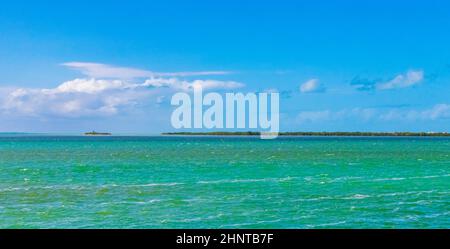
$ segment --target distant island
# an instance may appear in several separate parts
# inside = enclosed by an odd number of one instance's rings
[[[281,132],[277,134],[280,136],[385,136],[404,137],[413,136],[436,137],[450,137],[450,133],[446,132]],[[161,135],[184,135],[195,136],[193,135],[202,136],[260,136],[261,132],[254,132],[250,131],[246,132],[223,132],[217,131],[219,132],[166,132]]]
[[[109,136],[113,134],[104,132],[99,132],[91,131],[93,132],[88,132],[84,133],[84,135],[89,136]]]

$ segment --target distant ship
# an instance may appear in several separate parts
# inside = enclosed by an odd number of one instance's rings
[[[103,132],[99,132],[93,131],[91,132],[87,132],[83,134],[86,136],[108,136],[112,135],[111,133]]]

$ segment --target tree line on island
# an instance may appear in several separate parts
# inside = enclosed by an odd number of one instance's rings
[[[398,137],[413,136],[422,136],[427,137],[434,136],[432,137],[441,136],[450,136],[450,133],[444,132],[281,132],[277,134],[280,136],[394,136]],[[196,135],[213,136],[260,136],[261,132],[250,131],[240,132],[232,132],[216,131],[211,132],[166,132],[161,135],[187,135],[192,136]]]

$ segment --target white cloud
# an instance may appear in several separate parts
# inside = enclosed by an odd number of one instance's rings
[[[316,122],[321,121],[328,120],[331,118],[332,112],[329,110],[322,110],[320,111],[308,111],[300,112],[297,117],[297,122],[301,123],[310,122]]]
[[[244,84],[238,82],[232,81],[228,81],[208,80],[194,80],[186,90],[192,89],[198,86],[199,86],[206,90],[215,89],[227,89],[227,90],[240,88],[244,87]]]
[[[450,104],[438,104],[428,109],[422,110],[407,110],[403,111],[399,110],[391,110],[383,114],[379,117],[383,120],[390,121],[407,120],[411,121],[426,120],[434,120],[446,118],[450,118]]]
[[[430,119],[433,120],[441,118],[450,118],[450,105],[448,104],[439,104],[428,110],[422,112],[422,118]]]
[[[202,80],[187,81],[176,78],[151,78],[142,83],[134,83],[123,80],[95,79],[76,79],[65,82],[54,88],[43,88],[39,89],[31,88],[23,88],[9,89],[1,92],[0,99],[0,113],[4,114],[8,114],[32,116],[52,116],[73,117],[107,115],[116,115],[121,109],[125,109],[150,100],[149,98],[153,96],[157,102],[162,102],[164,99],[158,99],[156,95],[161,93],[159,90],[166,89],[169,91],[189,91],[198,86],[202,86],[205,90],[216,89],[231,89],[243,87],[244,84],[232,81]]]
[[[320,83],[318,79],[311,79],[305,82],[306,83],[301,84],[300,88],[300,92],[305,93],[322,92],[326,89],[320,84]]]
[[[344,109],[336,111],[329,110],[305,111],[299,113],[296,119],[298,123],[306,123],[342,120],[349,119],[357,119],[365,121],[427,121],[441,119],[450,119],[450,104],[437,104],[431,108],[420,110],[407,110],[399,108],[395,108],[387,110],[371,108],[360,108]]]
[[[418,84],[423,80],[424,76],[424,72],[421,70],[410,70],[405,74],[400,74],[395,77],[391,80],[387,82],[377,83],[377,84],[376,88],[380,90],[384,90],[400,88],[405,88],[413,86]]]
[[[266,89],[262,92],[267,93],[279,93],[278,89],[274,88],[269,88],[267,89]]]
[[[246,86],[243,84],[238,82],[232,81],[205,80],[197,80],[191,81],[181,80],[177,78],[150,78],[145,81],[141,86],[156,87],[166,87],[171,88],[176,90],[187,91],[193,90],[196,87],[201,86],[204,90],[221,89],[235,89],[240,88]]]
[[[132,85],[120,80],[97,80],[93,78],[91,79],[77,79],[65,82],[60,85],[54,89],[45,89],[45,91],[50,91],[64,93],[74,92],[87,93],[95,93],[115,89],[121,89],[130,88]]]
[[[131,88],[127,88],[124,82],[88,79],[77,79],[75,80],[66,82],[55,88],[45,89],[20,88],[12,91],[1,99],[1,106],[0,110],[3,114],[7,114],[31,116],[59,116],[68,117],[113,115],[117,113],[120,108],[135,104],[137,100],[142,99],[150,94],[149,92],[136,91]]]
[[[308,111],[300,112],[297,117],[297,122],[301,123],[310,122],[328,121],[344,119],[351,118],[357,118],[365,120],[369,120],[373,118],[376,113],[375,109],[371,108],[352,108],[350,109],[344,109],[337,111],[326,110],[312,111]]]
[[[174,77],[190,76],[211,75],[219,75],[228,74],[231,72],[223,71],[210,71],[188,72],[174,72],[164,73],[126,67],[121,67],[98,63],[86,62],[69,62],[61,64],[71,69],[79,71],[86,76],[92,78],[109,78],[126,79],[141,78],[169,76]]]

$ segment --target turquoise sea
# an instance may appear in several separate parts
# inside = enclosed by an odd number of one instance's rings
[[[257,137],[113,137],[28,136],[13,135],[0,137],[0,228],[450,228],[450,138],[410,137],[402,138],[382,137],[281,137],[275,140],[261,140]]]

